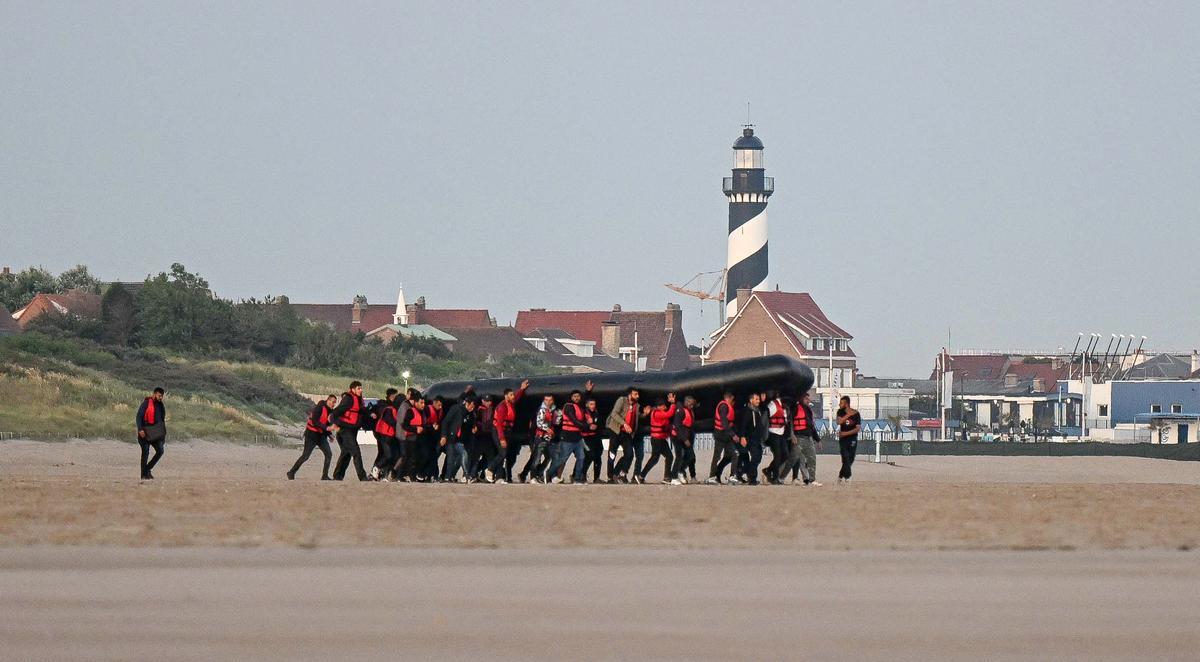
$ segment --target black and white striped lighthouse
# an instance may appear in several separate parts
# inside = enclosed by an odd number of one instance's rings
[[[763,143],[754,133],[753,127],[747,124],[741,137],[733,144],[734,164],[731,177],[723,178],[723,189],[729,201],[729,226],[726,273],[726,318],[731,318],[737,313],[736,296],[738,289],[766,289],[768,277],[768,253],[767,202],[773,191],[773,178],[765,176],[763,161]]]

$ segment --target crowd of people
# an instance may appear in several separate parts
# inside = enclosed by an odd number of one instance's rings
[[[663,483],[676,485],[698,482],[694,429],[698,421],[712,416],[714,447],[706,484],[792,484],[820,486],[816,479],[816,452],[820,443],[808,392],[795,399],[776,393],[754,393],[741,403],[728,391],[712,412],[698,414],[696,397],[671,393],[644,403],[639,388],[629,387],[606,415],[598,409],[590,381],[583,390],[574,390],[560,407],[553,395],[545,395],[527,429],[517,430],[517,407],[531,384],[526,379],[517,390],[505,389],[501,396],[478,396],[470,386],[458,398],[427,398],[415,389],[391,389],[371,407],[364,401],[362,383],[355,381],[340,398],[333,394],[313,407],[307,419],[302,453],[286,475],[292,480],[317,448],[323,454],[322,480],[343,480],[352,463],[359,480],[419,482],[556,483],[647,483],[661,461]],[[850,482],[862,417],[843,396],[837,414],[837,433],[842,462],[837,481]],[[373,431],[378,451],[373,465],[367,470],[357,438],[360,430]],[[336,438],[340,453],[334,463],[328,439]],[[529,449],[523,466],[519,461],[522,446]],[[766,467],[762,466],[766,450],[772,455]],[[649,458],[645,457],[645,437],[650,441]]]

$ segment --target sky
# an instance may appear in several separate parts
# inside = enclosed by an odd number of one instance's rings
[[[727,203],[720,189],[749,108],[777,189],[770,201],[770,282],[784,290],[810,292],[832,320],[849,331],[864,375],[924,377],[940,347],[1069,349],[1079,331],[1147,335],[1149,347],[1187,350],[1200,344],[1200,3],[1114,2],[631,2],[67,3],[0,0],[0,263],[61,270],[82,262],[103,279],[134,280],[181,262],[230,299],[284,293],[297,302],[394,302],[398,285],[437,308],[486,307],[504,325],[523,308],[659,310],[671,301],[684,305],[686,337],[694,344],[719,323],[717,305],[675,294],[664,287],[725,266]]]

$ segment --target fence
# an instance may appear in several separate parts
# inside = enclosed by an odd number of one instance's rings
[[[883,442],[881,451],[885,455],[951,455],[974,456],[1037,456],[1058,457],[1081,456],[1106,456],[1139,457],[1188,461],[1200,461],[1200,443],[1176,444],[1083,442],[967,442],[959,441],[939,442],[897,441],[893,442]],[[859,452],[861,456],[874,452],[873,442],[860,442]],[[837,454],[837,444],[825,444],[820,453]]]

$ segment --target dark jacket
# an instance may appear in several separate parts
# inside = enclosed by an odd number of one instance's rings
[[[333,419],[328,414],[330,410],[324,401],[322,401],[314,406],[310,411],[308,421],[311,426],[319,429],[318,434],[328,434],[328,428],[329,422]]]
[[[449,408],[441,425],[440,438],[445,438],[448,443],[463,441],[460,437],[470,435],[473,417],[462,403],[457,403]]]
[[[811,407],[800,402],[795,402],[796,406],[803,408],[808,418],[808,429],[804,435],[805,436],[809,436],[816,442],[820,442],[820,436],[816,428],[816,420],[813,415]]]
[[[744,438],[749,442],[756,441],[761,442],[768,436],[767,415],[760,409],[747,404],[738,418],[738,435]]]
[[[165,438],[165,421],[166,407],[162,401],[154,401],[152,414],[147,417],[147,411],[153,398],[147,397],[142,402],[137,412],[136,419],[136,425],[139,432],[145,431],[145,441],[159,441]]]

